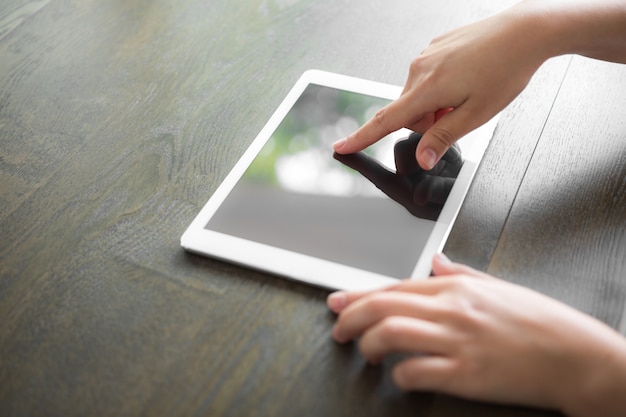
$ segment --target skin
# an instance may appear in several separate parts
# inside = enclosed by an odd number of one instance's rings
[[[499,280],[465,266],[453,263],[440,255],[433,260],[434,279],[404,282],[382,290],[367,293],[340,292],[329,295],[328,306],[339,315],[332,336],[341,344],[358,338],[361,352],[373,364],[391,352],[404,352],[417,354],[395,366],[393,377],[398,387],[409,390],[434,390],[473,399],[554,408],[573,416],[624,416],[626,405],[626,344],[624,338],[606,325],[563,304],[528,289]],[[453,143],[500,112],[524,89],[535,72],[550,57],[566,54],[578,54],[596,59],[626,63],[626,0],[526,0],[495,16],[454,30],[435,39],[411,64],[407,81],[401,96],[379,112],[358,130],[333,145],[336,152],[342,154],[360,151],[390,133],[404,127],[424,134],[415,151],[417,160],[423,169],[431,169]]]
[[[328,307],[339,316],[332,335],[337,342],[344,343],[358,339],[361,352],[373,365],[379,363],[385,355],[398,352],[416,354],[397,364],[393,372],[394,383],[402,389],[436,391],[478,400],[543,407],[561,410],[571,416],[623,416],[626,405],[626,341],[622,336],[606,325],[566,305],[531,290],[495,278],[466,266],[450,262],[444,255],[437,255],[433,261],[434,278],[426,280],[408,280],[384,289],[367,292],[335,292],[328,297]]]
[[[404,127],[425,134],[415,153],[418,163],[425,169],[431,169],[451,145],[464,135],[486,122],[507,106],[526,86],[534,73],[550,57],[564,54],[575,53],[598,59],[626,63],[626,0],[526,0],[499,14],[484,20],[452,31],[437,38],[411,63],[406,84],[400,97],[380,111],[357,131],[332,145],[337,153],[353,153],[363,149],[390,133]]]

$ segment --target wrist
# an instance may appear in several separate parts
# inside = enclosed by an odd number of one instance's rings
[[[570,417],[588,417],[600,415],[606,417],[623,416],[626,409],[626,340],[616,332],[607,327],[594,334],[589,334],[587,341],[592,343],[581,343],[584,351],[578,366],[579,371],[577,377],[563,383],[566,388],[562,392],[560,409]]]
[[[517,54],[525,57],[525,61],[536,70],[540,66],[549,59],[566,53],[561,37],[561,33],[564,29],[552,21],[550,13],[541,1],[526,0],[503,12],[501,17],[508,33],[512,35],[509,40],[512,45],[517,45],[512,49]]]
[[[622,0],[596,0],[592,1],[584,0],[525,0],[513,7],[511,11],[517,14],[531,26],[533,30],[527,32],[546,59],[556,56],[568,54],[576,54],[594,58],[620,62],[626,62],[626,3]]]

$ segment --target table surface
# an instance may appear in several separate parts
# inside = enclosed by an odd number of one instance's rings
[[[354,345],[338,346],[329,337],[334,318],[325,305],[326,291],[184,252],[178,245],[181,234],[257,134],[301,73],[311,67],[399,85],[404,83],[410,61],[439,33],[497,12],[514,1],[438,1],[437,5],[405,0],[241,0],[109,0],[0,0],[0,401],[0,415],[305,416],[544,416],[554,412],[480,403],[437,394],[400,392],[390,381],[391,357],[380,366],[367,366]],[[565,55],[546,62],[520,96],[505,110],[446,246],[447,256],[560,299],[626,333],[626,67]]]

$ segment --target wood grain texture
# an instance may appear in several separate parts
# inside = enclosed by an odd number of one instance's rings
[[[594,316],[623,331],[623,317],[626,295],[626,120],[623,116],[626,105],[626,66],[575,58],[544,130],[513,207],[489,268],[490,272],[531,287],[564,301]]]
[[[260,0],[233,1],[167,0],[53,1],[0,2],[0,322],[0,416],[64,415],[263,416],[303,415],[540,416],[549,412],[470,402],[432,394],[402,393],[391,385],[390,368],[402,357],[391,357],[381,367],[366,366],[355,345],[337,346],[329,337],[334,318],[325,307],[326,292],[228,264],[186,254],[179,247],[180,235],[259,131],[304,69],[316,68],[403,85],[410,61],[439,33],[490,14],[513,3],[483,0],[464,3],[448,0],[432,4],[399,0],[330,1]],[[553,164],[561,170],[578,159],[562,156],[554,162],[545,155],[567,148],[563,138],[552,150],[548,144],[570,114],[582,115],[565,98],[550,112],[556,94],[576,97],[578,72],[568,76],[560,93],[558,89],[570,61],[565,57],[545,66],[522,97],[506,112],[446,250],[460,260],[486,267],[495,252],[489,271],[532,285],[525,273],[540,277],[570,268],[540,257],[534,268],[524,270],[517,265],[537,239],[537,225],[514,239],[530,222],[526,204],[533,201],[533,189]],[[595,237],[582,253],[624,253],[620,234],[602,229],[621,219],[617,206],[624,200],[608,200],[601,190],[592,195],[611,207],[608,218],[565,237]],[[581,291],[554,293],[584,306],[617,326],[621,295],[606,309],[599,298],[610,282],[597,281],[603,289],[590,299]],[[601,271],[618,275],[625,270],[613,256],[599,256]],[[611,146],[619,146],[620,125],[615,116],[606,120]],[[601,66],[590,69],[621,83],[619,71]],[[593,206],[590,201],[566,204],[575,215]],[[621,100],[605,80],[601,100]],[[482,242],[479,250],[466,248],[472,236]],[[561,242],[556,235],[543,246]],[[615,176],[615,168],[597,173]],[[620,189],[615,179],[606,189]],[[488,216],[484,210],[493,206],[498,208]]]
[[[546,124],[572,58],[567,56],[553,59],[544,64],[535,75],[525,90],[501,113],[498,125],[447,242],[443,251],[453,260],[467,264],[480,270],[486,270],[498,243],[503,226],[510,214],[510,210],[525,177],[527,166],[519,161],[529,161],[533,155]]]
[[[48,4],[52,0],[14,0],[10,1],[5,1],[4,4],[0,4],[0,40],[11,33],[15,29],[24,23]]]

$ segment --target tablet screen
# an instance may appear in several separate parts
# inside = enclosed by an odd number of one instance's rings
[[[406,139],[410,131],[399,132],[384,139],[360,153],[342,156],[333,154],[332,143],[357,129],[391,100],[314,84],[309,84],[264,145],[231,191],[205,226],[206,229],[392,277],[402,278],[410,276],[433,228],[462,163],[459,152],[448,155],[432,172],[421,171],[415,161],[415,147],[419,138],[418,134]]]

